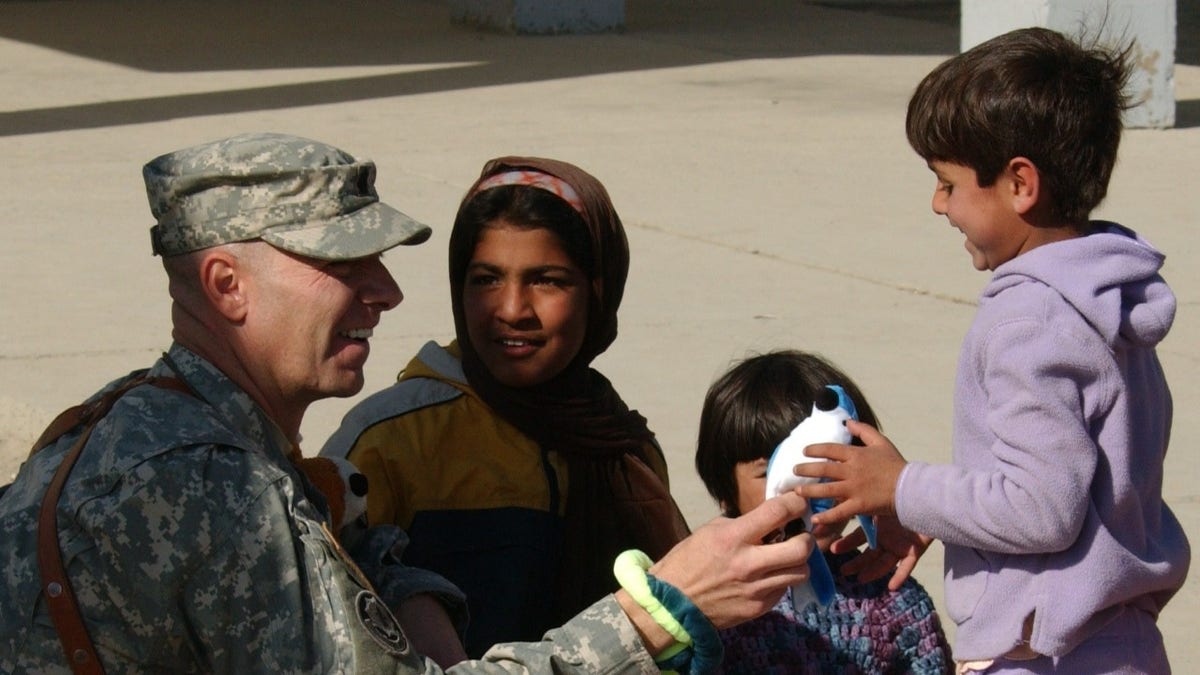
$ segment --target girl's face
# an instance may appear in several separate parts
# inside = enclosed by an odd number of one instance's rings
[[[745,514],[765,502],[766,480],[768,460],[764,458],[759,459],[737,463],[734,468],[735,483],[737,491],[737,506],[739,514]],[[833,541],[839,538],[848,521],[843,521],[831,525],[823,530],[817,538],[817,545],[823,551],[828,551]],[[722,510],[727,512],[726,504],[721,504]]]
[[[738,462],[734,468],[735,485],[737,490],[737,505],[738,513],[745,514],[757,507],[765,500],[766,478],[768,459],[760,458],[752,461]]]
[[[546,229],[525,229],[504,221],[496,221],[484,227],[467,268],[463,294],[463,309],[470,342],[483,364],[497,381],[510,387],[526,387],[541,384],[560,374],[581,350],[586,333],[590,283],[581,268],[567,255],[557,235]]]

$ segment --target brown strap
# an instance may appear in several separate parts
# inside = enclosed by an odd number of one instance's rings
[[[56,628],[68,663],[77,675],[103,675],[104,670],[83,620],[63,562],[57,534],[57,506],[66,481],[97,423],[106,415],[119,398],[134,387],[145,384],[191,393],[186,384],[176,378],[150,378],[141,376],[133,379],[90,404],[75,406],[63,412],[53,421],[34,446],[33,453],[38,451],[81,423],[86,425],[79,437],[64,457],[54,475],[44,496],[40,507],[37,550],[43,588],[49,612]]]
[[[71,407],[65,410],[56,417],[33,445],[29,454],[30,458],[39,451],[59,438],[84,421],[91,406],[82,404]]]

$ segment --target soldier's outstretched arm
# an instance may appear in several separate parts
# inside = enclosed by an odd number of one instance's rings
[[[806,513],[806,500],[793,492],[767,501],[749,513],[735,519],[718,518],[699,528],[650,568],[649,573],[679,589],[718,628],[729,627],[764,614],[779,601],[787,587],[804,582],[809,574],[806,562],[814,544],[807,534],[770,544],[762,544],[765,537]],[[497,644],[479,661],[461,663],[449,669],[448,673],[548,673],[553,672],[660,673],[654,657],[674,643],[674,639],[624,590],[594,604],[560,628],[549,631],[542,642]]]

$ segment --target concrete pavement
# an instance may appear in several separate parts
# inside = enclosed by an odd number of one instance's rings
[[[905,143],[902,123],[907,96],[924,73],[957,50],[956,3],[848,9],[786,0],[629,0],[625,32],[593,36],[516,37],[451,26],[442,3],[416,0],[197,2],[91,0],[87,2],[0,2],[0,180],[6,200],[0,302],[0,481],[12,476],[28,443],[52,415],[121,373],[149,364],[169,342],[168,306],[161,268],[150,253],[140,165],[161,152],[243,131],[271,130],[313,137],[377,161],[383,199],[436,227],[431,242],[386,257],[407,298],[376,330],[366,390],[383,388],[423,342],[452,335],[444,254],[454,207],[486,159],[509,153],[567,158],[605,182],[629,230],[633,261],[617,343],[598,362],[630,404],[648,417],[668,453],[675,491],[693,525],[717,513],[690,466],[700,403],[708,385],[732,360],[773,347],[798,347],[828,355],[859,381],[892,438],[910,460],[947,461],[953,374],[958,348],[985,277],[971,269],[959,235],[929,211],[933,177]],[[1181,301],[1175,327],[1160,352],[1175,394],[1176,418],[1164,490],[1194,541],[1200,541],[1200,418],[1190,412],[1200,405],[1200,285],[1194,229],[1200,213],[1194,189],[1200,164],[1200,58],[1193,15],[1181,9],[1181,38],[1176,69],[1177,129],[1128,131],[1108,199],[1096,215],[1132,225],[1169,255],[1165,273]],[[1177,672],[1200,656],[1190,628],[1200,616],[1200,585],[1190,581],[1160,619]],[[354,399],[315,404],[303,429],[314,452]],[[916,573],[941,603],[941,548],[935,546]]]

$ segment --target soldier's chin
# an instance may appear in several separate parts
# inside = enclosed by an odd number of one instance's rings
[[[330,397],[343,398],[353,396],[361,392],[365,384],[365,378],[361,369],[343,372],[337,382],[331,385],[323,392],[326,397]]]

